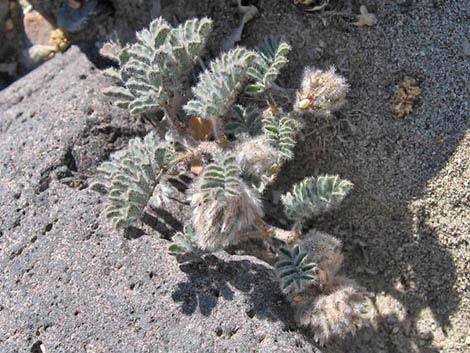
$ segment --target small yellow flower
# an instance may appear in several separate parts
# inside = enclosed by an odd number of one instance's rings
[[[310,106],[311,102],[308,98],[302,100],[298,103],[298,107],[303,110],[307,109]]]

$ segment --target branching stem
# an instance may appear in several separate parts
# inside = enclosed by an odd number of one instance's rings
[[[224,132],[224,126],[225,126],[223,117],[221,116],[220,116],[213,119],[214,123],[214,136],[216,140],[219,144],[224,142],[226,140]]]
[[[261,229],[258,236],[267,237],[272,237],[281,241],[288,244],[292,243],[296,240],[301,236],[300,232],[296,230],[292,230],[290,231],[275,227],[267,223],[263,219],[259,218],[256,221],[256,226]]]
[[[269,90],[267,91],[266,92],[267,102],[273,115],[277,117],[279,117],[280,111],[278,106],[274,99],[274,98],[271,91]]]
[[[152,191],[149,195],[146,202],[145,203],[146,207],[142,209],[141,219],[144,214],[147,207],[149,207],[149,202],[152,197],[156,187],[157,187],[163,174],[164,174],[164,170],[162,168],[159,173],[155,178],[155,179],[154,183],[152,187]]]

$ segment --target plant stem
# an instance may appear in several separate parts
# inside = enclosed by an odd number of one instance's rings
[[[266,91],[267,102],[273,115],[275,116],[279,116],[280,111],[279,108],[274,99],[271,91],[269,90]]]
[[[164,110],[165,114],[176,129],[180,135],[185,135],[186,133],[185,129],[183,127],[179,121],[175,113],[175,111],[174,113],[166,103],[164,106]]]
[[[170,122],[177,131],[179,135],[183,138],[188,145],[194,147],[198,144],[194,139],[186,130],[181,124],[176,115],[175,109],[170,109],[170,106],[167,104],[163,105],[165,114]]]
[[[269,231],[255,231],[253,232],[244,233],[243,236],[246,237],[260,237],[264,238],[265,237],[269,237],[273,236],[273,232]]]
[[[142,219],[142,217],[144,214],[147,208],[150,207],[149,202],[152,197],[155,190],[159,183],[164,171],[161,169],[157,176],[156,175],[154,183],[152,187],[152,191],[149,195],[146,202],[145,203],[145,207],[142,209],[140,218]]]
[[[262,218],[258,218],[255,223],[261,230],[257,236],[268,237],[272,237],[288,244],[293,242],[300,237],[301,233],[295,230],[288,231],[268,224]]]
[[[152,118],[146,113],[145,112],[142,116],[144,120],[150,123],[157,131],[161,130],[161,128],[156,121]]]
[[[225,124],[222,116],[215,118],[214,129],[214,136],[216,140],[217,144],[223,148],[227,147],[229,143],[227,137],[225,136],[224,129]]]

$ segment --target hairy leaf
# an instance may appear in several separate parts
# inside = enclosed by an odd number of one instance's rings
[[[200,75],[199,82],[193,89],[194,99],[189,102],[183,107],[187,114],[213,120],[224,117],[227,113],[237,97],[241,92],[241,90],[248,77],[248,70],[255,58],[254,53],[243,48],[236,48],[224,54],[219,58],[211,62],[210,67]]]
[[[338,176],[325,175],[317,178],[311,177],[305,179],[301,182],[294,185],[293,190],[281,196],[281,200],[284,206],[286,216],[292,220],[301,221],[313,217],[338,205],[347,195],[352,188],[353,184],[346,180],[342,179]]]
[[[205,193],[205,198],[222,198],[230,196],[237,196],[240,182],[240,169],[236,162],[236,158],[231,154],[225,154],[219,153],[216,157],[214,162],[210,164],[206,167],[202,176],[201,190]]]
[[[288,291],[292,288],[297,292],[301,292],[310,284],[317,281],[317,275],[318,269],[317,264],[313,262],[309,263],[306,262],[307,257],[307,253],[297,245],[292,248],[280,248],[280,260],[275,266],[281,282],[281,289],[284,291]]]
[[[192,252],[197,249],[196,239],[196,235],[194,230],[191,225],[185,225],[183,232],[177,232],[172,238],[172,243],[168,249],[169,254],[175,256],[187,253]]]
[[[172,146],[160,141],[156,134],[152,132],[143,139],[137,138],[130,141],[127,148],[114,154],[109,162],[104,162],[98,169],[102,180],[92,185],[93,189],[108,196],[108,205],[105,211],[107,217],[112,219],[115,228],[126,228],[140,218],[156,187],[164,171],[168,169],[174,153]]]
[[[113,79],[118,86],[103,92],[108,95],[119,98],[117,106],[129,108],[131,112],[135,114],[155,111],[162,108],[181,86],[181,79],[193,66],[197,57],[201,55],[212,28],[212,21],[206,18],[189,20],[174,29],[163,18],[158,18],[151,23],[148,29],[137,32],[137,42],[123,49],[119,57],[120,69],[108,69],[105,74]]]
[[[293,150],[295,146],[295,142],[294,137],[295,133],[293,127],[293,120],[287,117],[283,117],[279,119],[271,114],[267,114],[262,120],[264,133],[267,135],[269,140],[271,144],[279,153],[279,161],[289,160],[293,158]]]
[[[278,38],[268,38],[256,49],[257,55],[255,63],[257,64],[250,68],[248,72],[250,77],[254,80],[254,83],[247,86],[247,91],[251,93],[261,93],[272,87],[279,74],[281,69],[288,63],[287,55],[291,49],[289,45]]]
[[[258,109],[251,107],[246,108],[240,105],[235,105],[233,108],[233,116],[231,120],[229,120],[225,126],[225,133],[228,134],[238,135],[239,134],[249,134],[250,136],[254,136],[258,135],[261,131],[261,115]]]

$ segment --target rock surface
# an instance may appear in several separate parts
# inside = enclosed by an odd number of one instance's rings
[[[230,256],[221,252],[196,263],[180,265],[166,253],[168,242],[155,235],[142,234],[138,239],[127,240],[110,228],[109,223],[101,218],[102,200],[87,187],[97,165],[113,151],[124,146],[130,137],[144,134],[143,126],[101,98],[100,89],[107,84],[103,77],[75,46],[59,55],[0,93],[0,160],[0,273],[0,346],[2,352],[41,352],[43,347],[49,352],[313,352],[315,348],[308,338],[292,329],[291,312],[279,291],[269,266],[249,256]]]

